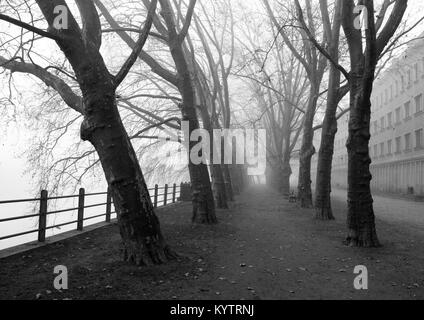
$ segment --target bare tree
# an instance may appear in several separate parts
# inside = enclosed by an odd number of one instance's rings
[[[100,53],[102,41],[100,21],[99,16],[92,1],[76,0],[82,22],[81,28],[64,0],[37,0],[36,2],[49,28],[45,31],[1,13],[0,18],[56,42],[75,72],[75,78],[82,93],[81,99],[64,81],[40,67],[31,63],[27,63],[15,57],[3,62],[2,66],[16,72],[24,72],[33,74],[57,90],[69,107],[82,114],[84,118],[81,128],[81,139],[90,142],[94,147],[97,153],[113,197],[124,247],[124,260],[138,264],[157,264],[176,257],[166,244],[162,235],[158,219],[154,212],[148,189],[134,150],[119,114],[116,99],[116,91],[128,74],[147,40],[157,5],[157,0],[151,3],[145,24],[131,54],[117,74],[112,76],[108,70]],[[66,7],[68,15],[68,28],[57,30],[55,26],[55,9],[58,6]]]
[[[277,19],[271,6],[268,0],[263,0],[268,13],[272,20],[274,25],[286,44],[304,67],[310,82],[309,103],[305,111],[305,118],[303,123],[302,142],[299,156],[300,160],[298,190],[298,197],[303,208],[311,208],[313,205],[311,183],[311,160],[316,151],[313,144],[314,134],[314,121],[320,95],[320,88],[327,65],[326,57],[310,42],[306,34],[298,27],[299,21],[295,22],[294,28],[299,31],[301,49],[290,37],[288,33],[285,29],[289,27],[294,27],[292,23],[281,24]],[[319,30],[316,19],[314,15],[314,9],[310,0],[306,0],[306,17],[308,26],[310,31],[313,35],[317,35]],[[322,46],[328,43],[325,34],[321,41]]]
[[[170,70],[155,60],[156,59],[144,51],[141,51],[138,57],[150,66],[153,72],[177,88],[181,96],[181,101],[178,105],[180,109],[182,121],[188,121],[190,126],[190,135],[195,130],[199,128],[199,124],[197,116],[195,88],[191,77],[188,53],[187,52],[185,42],[189,29],[194,11],[195,1],[191,1],[188,6],[186,18],[182,19],[178,19],[169,0],[161,2],[163,23],[158,15],[155,15],[153,23],[157,31],[155,35],[168,47],[175,65],[175,71]],[[207,167],[204,163],[196,165],[190,161],[188,167],[192,184],[193,200],[193,220],[202,223],[216,223],[215,207],[209,174]],[[112,28],[129,47],[134,47],[134,42],[129,36],[125,28],[122,28],[119,24],[112,16],[100,0],[95,0],[96,4]],[[190,141],[188,153],[191,153],[192,148],[198,143]],[[146,7],[150,6],[150,0],[142,0]],[[183,20],[183,24],[181,28],[174,22]],[[184,138],[189,140],[190,136]]]
[[[406,0],[386,1],[388,6],[383,6],[375,21],[374,14],[374,2],[370,0],[365,0],[367,28],[365,30],[365,43],[364,43],[361,30],[355,27],[355,20],[357,16],[354,12],[355,4],[353,0],[345,0],[343,4],[342,23],[349,47],[351,69],[349,82],[350,88],[350,109],[349,136],[347,144],[348,154],[348,225],[349,233],[346,241],[348,245],[363,247],[375,247],[380,245],[376,232],[374,211],[370,185],[372,177],[370,170],[371,159],[369,153],[371,102],[371,97],[378,60],[399,26],[405,13],[408,1]],[[385,18],[389,6],[393,6],[390,16]]]

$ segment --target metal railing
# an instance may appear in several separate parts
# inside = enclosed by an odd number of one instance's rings
[[[0,224],[5,222],[16,221],[31,218],[38,218],[38,228],[18,233],[2,236],[0,234],[0,240],[10,239],[34,233],[38,233],[38,242],[46,242],[46,231],[74,224],[77,224],[77,231],[83,231],[84,227],[84,222],[98,218],[105,217],[105,222],[110,223],[112,215],[116,213],[112,208],[113,202],[110,190],[106,192],[92,193],[86,193],[84,188],[81,188],[78,195],[59,196],[49,197],[46,190],[41,191],[40,197],[33,199],[24,199],[0,201],[0,205],[11,204],[32,203],[39,202],[39,213],[6,218],[0,217]],[[181,195],[181,190],[185,184],[169,186],[167,183],[163,188],[157,185],[148,192],[153,192],[152,201],[155,208],[177,202],[177,194]],[[72,208],[48,211],[48,204],[49,200],[62,200],[64,199],[78,199],[78,206]],[[52,215],[67,213],[74,213],[77,212],[77,220],[72,221],[50,226],[47,226],[47,218]],[[94,216],[84,217],[85,210],[91,208],[97,208],[99,207],[106,207],[105,212]],[[85,205],[86,199],[95,196],[105,196],[107,202]],[[163,191],[163,193],[158,193]]]

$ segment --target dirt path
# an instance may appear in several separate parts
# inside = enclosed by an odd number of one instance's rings
[[[385,247],[378,249],[364,249],[346,248],[341,244],[345,233],[345,211],[342,201],[335,202],[337,222],[319,222],[313,220],[311,211],[300,210],[295,204],[291,204],[263,186],[251,189],[239,198],[231,210],[217,212],[221,222],[218,226],[190,226],[190,204],[163,209],[159,214],[167,239],[182,256],[181,260],[158,267],[135,268],[118,261],[120,242],[116,226],[96,231],[90,235],[68,240],[53,247],[40,249],[30,254],[13,257],[0,262],[0,298],[15,299],[33,299],[40,292],[43,299],[103,299],[107,298],[118,299],[272,299],[424,299],[424,235],[419,232],[411,233],[411,229],[403,224],[379,221],[379,234]],[[60,293],[52,289],[54,265],[63,264],[69,268],[69,290]],[[365,265],[369,272],[369,291],[356,291],[353,286],[354,277],[353,270],[356,265]]]

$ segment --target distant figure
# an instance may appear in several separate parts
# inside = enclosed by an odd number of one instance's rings
[[[297,201],[297,197],[294,192],[294,191],[290,194],[289,198],[289,202],[292,203],[296,203]]]

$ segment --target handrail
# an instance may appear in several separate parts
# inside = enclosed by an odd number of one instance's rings
[[[81,188],[78,195],[72,195],[48,197],[48,191],[42,190],[40,198],[30,199],[4,200],[0,201],[0,205],[30,202],[39,202],[39,213],[13,217],[0,218],[0,223],[20,220],[38,217],[38,229],[26,231],[10,235],[0,236],[0,241],[34,233],[38,233],[38,242],[45,242],[46,235],[46,231],[57,228],[74,224],[77,224],[77,231],[83,231],[85,221],[106,217],[106,222],[111,222],[111,215],[116,214],[116,211],[112,211],[113,200],[110,190],[106,192],[85,193],[85,189]],[[184,188],[188,185],[183,183],[180,185],[173,184],[173,186],[167,185],[160,187],[156,184],[154,188],[148,189],[152,193],[151,198],[155,208],[159,207],[159,198],[161,197],[161,205],[165,206],[169,203],[173,203],[177,202],[177,193],[181,196]],[[47,217],[56,214],[60,214],[78,211],[78,219],[69,222],[65,222],[57,225],[47,226]],[[78,206],[73,208],[48,211],[48,200],[74,199],[78,199]],[[104,207],[106,207],[105,213],[99,214],[94,216],[84,217],[84,213],[85,209]],[[106,196],[106,202],[99,203],[95,204],[85,205],[85,197],[101,196]],[[164,193],[158,193],[164,189]]]

